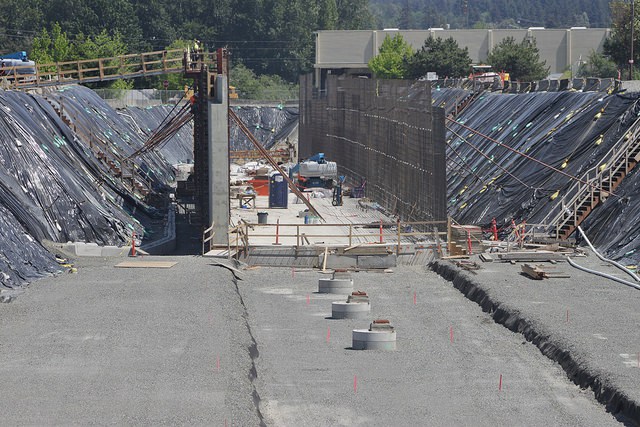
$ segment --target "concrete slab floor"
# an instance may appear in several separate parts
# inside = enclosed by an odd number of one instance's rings
[[[514,265],[507,263],[482,263],[476,259],[483,267],[474,274],[463,272],[454,279],[457,286],[473,290],[473,298],[482,298],[487,309],[493,305],[500,307],[499,317],[529,333],[535,333],[540,347],[551,353],[555,347],[562,351],[556,355],[563,359],[578,381],[586,386],[594,385],[615,408],[624,399],[634,403],[635,408],[620,408],[632,413],[637,425],[640,421],[640,413],[637,408],[640,397],[640,314],[638,308],[640,301],[640,291],[608,279],[581,271],[564,262],[555,264],[543,263],[544,269],[554,274],[570,277],[533,280],[522,274],[521,263]],[[576,264],[633,282],[630,276],[591,255],[584,257],[573,257]]]
[[[317,198],[313,197],[309,199],[328,224],[346,224],[342,226],[304,225],[304,217],[298,217],[299,213],[307,208],[303,202],[297,200],[296,195],[290,193],[287,209],[277,208],[268,209],[268,196],[257,196],[255,206],[250,209],[240,209],[238,203],[232,203],[231,219],[235,225],[241,219],[252,224],[258,223],[258,212],[266,212],[269,226],[261,226],[250,229],[249,234],[249,241],[251,245],[271,245],[275,243],[276,221],[280,220],[279,243],[285,245],[293,245],[297,244],[296,233],[296,227],[288,227],[283,224],[294,224],[299,225],[300,233],[305,233],[308,238],[310,244],[335,244],[348,245],[349,224],[359,224],[376,223],[381,220],[386,223],[395,220],[374,209],[363,210],[358,207],[358,199],[348,198],[343,198],[343,206],[332,206],[331,197]],[[380,235],[378,228],[358,228],[353,229],[352,244],[363,243],[378,243]],[[391,240],[396,241],[394,231],[383,229],[383,240],[387,235]]]

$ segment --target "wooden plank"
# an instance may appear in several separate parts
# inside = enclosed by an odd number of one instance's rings
[[[490,254],[486,253],[481,253],[479,256],[480,259],[484,262],[493,262],[493,259]]]
[[[155,261],[135,261],[132,260],[128,261],[124,261],[114,266],[117,268],[170,268],[177,264],[177,262]]]
[[[503,261],[519,261],[523,262],[532,261],[565,261],[567,258],[560,253],[552,252],[535,251],[537,252],[518,252],[514,252],[502,253],[498,254],[498,258]]]
[[[546,276],[545,272],[540,266],[528,264],[524,264],[520,267],[522,268],[522,272],[531,278],[535,280],[541,280]]]

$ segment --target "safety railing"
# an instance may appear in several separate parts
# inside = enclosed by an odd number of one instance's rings
[[[476,233],[466,233],[457,240],[455,230],[465,230],[470,227],[475,231],[488,232],[477,227],[459,224],[450,219],[446,221],[354,223],[350,224],[338,223],[322,223],[300,224],[281,223],[261,224],[242,222],[236,226],[230,227],[228,249],[230,256],[249,253],[250,247],[267,246],[286,246],[298,249],[307,246],[344,246],[348,250],[378,246],[384,246],[398,255],[403,253],[402,245],[420,243],[431,247],[442,256],[461,255],[465,256],[485,250],[488,242]],[[548,232],[550,224],[522,222],[511,226],[511,230],[504,240],[492,242],[502,247],[506,244],[507,249],[522,247],[526,244],[543,243],[545,238],[551,237]],[[206,230],[204,242],[209,242],[208,235],[212,228]],[[460,245],[459,251],[450,245]]]
[[[249,243],[247,234],[245,232],[246,228],[246,224],[239,224],[229,229],[229,233],[228,256],[231,257],[232,255],[232,251],[235,251],[234,255],[237,259],[242,253],[246,254],[248,253]]]
[[[214,227],[214,223],[212,223],[210,227],[204,230],[203,234],[202,245],[202,253],[203,255],[212,250],[211,242],[215,234]]]
[[[230,229],[233,230],[242,228],[241,242],[237,246],[245,249],[249,246],[280,245],[293,246],[297,248],[314,244],[325,245],[334,244],[352,247],[374,243],[395,247],[395,252],[400,255],[402,243],[409,243],[428,238],[437,244],[438,250],[442,251],[441,242],[446,242],[447,230],[447,221],[419,221],[417,222],[393,222],[359,223],[346,224],[342,223],[293,224],[287,223],[266,224],[244,223]]]
[[[86,83],[115,80],[184,72],[189,69],[198,69],[204,66],[215,65],[217,61],[216,52],[199,52],[195,55],[190,55],[185,49],[172,49],[136,54],[130,54],[111,57],[73,61],[10,67],[0,69],[3,87],[16,89],[77,83]]]
[[[557,204],[541,222],[555,226],[556,237],[560,237],[561,228],[572,221],[573,226],[579,225],[580,218],[578,211],[581,206],[591,205],[593,207],[614,190],[613,186],[616,180],[615,176],[619,172],[628,173],[632,153],[640,143],[640,119],[637,119],[629,129],[603,157],[600,163],[587,171],[580,177],[580,181],[576,181]]]
[[[229,228],[227,244],[227,251],[226,256],[229,258],[234,257],[238,258],[241,253],[247,254],[249,246],[248,237],[245,232],[246,223],[242,223]],[[211,243],[215,235],[214,225],[212,222],[212,226],[203,231],[202,246],[202,254],[204,255],[215,249],[220,249],[220,246],[213,246]]]
[[[513,223],[512,228],[506,239],[507,243],[513,243],[522,248],[526,242],[536,242],[539,237],[540,239],[549,237],[549,231],[550,225],[548,224],[522,222],[519,224]]]

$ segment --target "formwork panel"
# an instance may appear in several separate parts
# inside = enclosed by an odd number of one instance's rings
[[[357,185],[366,180],[366,195],[394,214],[406,221],[431,220],[444,220],[446,216],[446,177],[444,109],[432,107],[430,87],[427,83],[397,80],[341,79],[335,76],[328,76],[326,93],[314,92],[310,75],[301,79],[301,99],[300,152],[303,158],[318,152],[324,152],[327,158],[338,163],[340,173],[347,176],[352,184]]]

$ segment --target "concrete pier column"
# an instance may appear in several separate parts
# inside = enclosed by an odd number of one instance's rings
[[[213,224],[215,233],[211,242],[212,246],[228,246],[228,232],[230,217],[230,182],[228,114],[228,84],[226,75],[216,75],[214,98],[210,98],[208,109],[209,115],[208,119],[209,149],[208,153],[209,161],[209,225]]]

